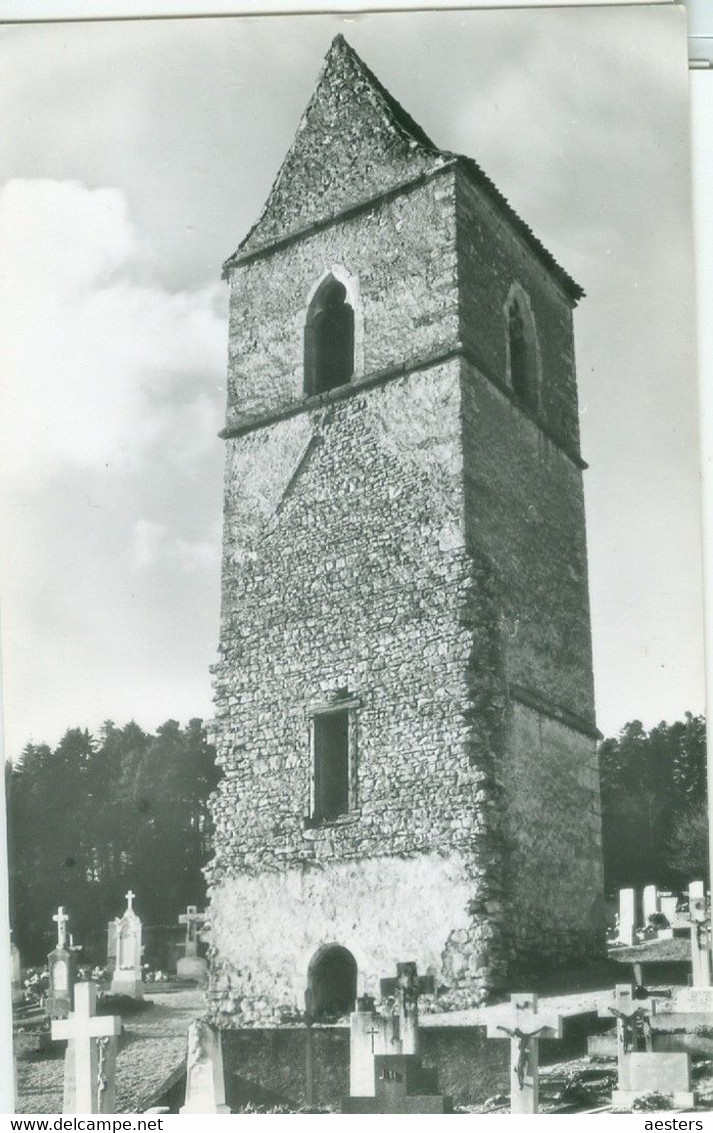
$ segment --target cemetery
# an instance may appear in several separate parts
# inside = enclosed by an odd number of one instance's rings
[[[195,719],[184,733],[170,720],[152,737],[107,723],[100,744],[79,731],[68,733],[61,754],[73,804],[112,779],[118,802],[81,850],[64,851],[63,882],[39,900],[23,874],[29,941],[53,944],[42,965],[23,963],[21,936],[10,947],[18,1114],[223,1114],[249,1112],[389,1114],[688,1112],[713,1109],[713,983],[710,894],[695,876],[684,893],[622,886],[607,919],[599,798],[619,791],[613,776],[601,778],[595,711],[572,311],[584,294],[472,158],[438,149],[339,34],[330,47],[318,84],[260,217],[222,268],[231,288],[224,525],[223,598],[211,744]],[[30,744],[14,775],[16,800],[33,795],[50,751]],[[97,938],[84,941],[73,901],[89,901],[105,880]],[[125,831],[144,850],[143,873],[130,874]],[[180,902],[164,897],[175,874],[185,881]],[[156,806],[154,778],[173,787]]]
[[[420,974],[414,962],[398,962],[395,974],[382,977],[378,996],[358,995],[351,1010],[337,1016],[318,985],[306,988],[304,1012],[276,1027],[220,1028],[209,1020],[206,1008],[204,959],[198,955],[199,940],[209,928],[206,915],[190,904],[177,920],[186,948],[173,973],[146,972],[142,964],[142,923],[129,888],[124,913],[108,923],[107,967],[86,970],[76,963],[77,946],[70,944],[70,913],[61,905],[52,917],[58,935],[41,980],[22,968],[19,951],[12,945],[12,982],[19,1113],[243,1112],[444,1113],[601,1113],[651,1110],[694,1111],[713,1107],[713,987],[708,897],[698,882],[680,899],[655,892],[621,891],[607,964],[571,974],[572,991],[515,991],[498,1003],[459,1011],[439,1012],[433,976]],[[683,978],[666,986],[648,977],[660,963],[654,950],[674,948]]]

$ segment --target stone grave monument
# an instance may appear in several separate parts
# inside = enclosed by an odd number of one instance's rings
[[[694,988],[711,988],[711,957],[710,920],[708,913],[704,883],[700,880],[689,884],[689,914],[691,938],[692,984]]]
[[[442,1114],[452,1112],[452,1101],[437,1092],[436,1072],[423,1067],[418,1056],[409,1054],[375,1055],[375,1077],[376,1083],[375,1096],[349,1097],[342,1100],[342,1113],[349,1114]]]
[[[122,917],[115,920],[116,959],[111,986],[111,993],[127,995],[132,998],[142,998],[142,924],[133,907],[134,894],[131,888],[126,895],[127,907]]]
[[[630,888],[619,890],[619,914],[618,937],[622,943],[630,946],[634,944],[635,916],[635,890]]]
[[[672,1096],[674,1106],[691,1107],[695,1100],[690,1085],[690,1055],[683,1053],[654,1052],[650,1019],[656,1008],[655,998],[635,1002],[631,985],[616,985],[614,1005],[599,1009],[600,1017],[613,1016],[617,1019],[616,1032],[618,1083],[611,1097],[614,1109],[631,1110],[635,1099],[643,1094],[655,1092]]]
[[[231,1112],[225,1101],[224,1069],[222,1051],[221,1032],[203,1020],[196,1020],[189,1026],[186,1071],[186,1092],[184,1105],[180,1109],[180,1114],[227,1114]]]
[[[116,1088],[115,1077],[117,1036],[121,1033],[122,1026],[120,1016],[96,1016],[96,985],[84,981],[75,986],[75,1009],[67,1020],[52,1022],[52,1039],[68,1039],[65,1062],[63,1113],[85,1114],[116,1113]]]
[[[356,1010],[350,1016],[350,1097],[374,1097],[376,1093],[375,1059],[377,1055],[402,1053],[398,1015],[390,1012],[386,1015],[377,1013],[374,998],[365,995],[356,1001]]]
[[[538,1113],[539,1095],[539,1039],[544,1038],[561,1040],[563,1036],[563,1017],[556,1014],[539,1013],[536,994],[522,992],[512,996],[507,1014],[495,1007],[487,1023],[487,1038],[510,1038],[511,1086],[510,1093],[512,1114]]]
[[[650,922],[650,918],[659,912],[659,899],[657,887],[654,885],[647,885],[643,891],[642,902],[643,922],[644,928],[648,927]]]
[[[20,1004],[24,1001],[24,992],[22,982],[22,973],[20,952],[12,939],[10,945],[11,971],[11,1002],[13,1006]]]
[[[47,961],[49,980],[49,989],[43,1005],[50,1019],[66,1019],[73,1008],[73,992],[76,975],[74,955],[67,946],[66,926],[69,918],[61,905],[53,918],[57,925],[57,945],[48,956]]]
[[[660,911],[666,918],[672,927],[677,919],[678,899],[675,894],[665,893],[660,895]]]
[[[193,980],[202,986],[206,983],[208,967],[207,962],[198,952],[199,942],[198,929],[206,920],[206,913],[199,913],[196,905],[188,905],[184,914],[179,915],[179,924],[185,925],[186,929],[184,956],[177,961],[177,974],[179,978]]]
[[[435,982],[431,976],[419,977],[415,962],[397,963],[397,976],[380,980],[381,998],[394,1001],[395,1010],[377,1012],[373,998],[366,996],[357,1000],[356,1010],[350,1017],[350,1097],[343,1099],[342,1113],[446,1113],[452,1110],[451,1101],[438,1093],[435,1071],[423,1067],[419,1058],[418,999],[420,994],[433,994]]]

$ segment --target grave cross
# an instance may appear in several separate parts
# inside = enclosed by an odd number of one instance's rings
[[[504,1033],[511,1041],[511,1068],[518,1087],[511,1086],[511,1113],[538,1113],[539,1073],[539,1038],[563,1039],[563,1017],[554,1013],[538,1013],[537,995],[530,993],[521,993],[511,996],[509,1009],[494,1008],[487,1022],[487,1037],[492,1038],[502,1038]]]
[[[601,1018],[611,1018],[612,1014],[616,1017],[618,1085],[620,1090],[629,1090],[631,1086],[631,1055],[639,1051],[642,1046],[647,1053],[652,1051],[652,1042],[650,1017],[657,1010],[654,997],[636,1001],[635,1006],[634,992],[630,984],[615,986],[614,1004],[608,1003],[599,1007],[597,1015]]]
[[[185,914],[180,914],[178,919],[179,923],[186,926],[186,943],[192,943],[195,939],[198,926],[204,924],[206,920],[206,914],[198,912],[197,906],[193,905],[187,905]]]
[[[397,976],[380,980],[380,991],[383,998],[392,997],[396,999],[398,1010],[399,1032],[402,1054],[417,1054],[419,1049],[418,1026],[418,999],[421,994],[432,994],[436,990],[433,976],[418,976],[416,962],[397,962]]]
[[[711,987],[710,942],[710,919],[708,915],[705,888],[703,882],[692,882],[689,887],[689,920],[691,928],[691,946],[692,982],[694,987]]]
[[[133,911],[133,901],[137,895],[130,889],[125,895],[127,902],[127,909]]]
[[[75,1072],[75,1112],[87,1114],[102,1112],[103,1096],[108,1086],[104,1070],[106,1043],[101,1045],[101,1055],[99,1040],[111,1038],[121,1033],[121,1019],[117,1016],[96,1016],[96,986],[92,983],[78,983],[74,990],[74,1011],[67,1020],[53,1021],[51,1031],[53,1039],[66,1039],[74,1042]]]
[[[58,932],[57,948],[61,949],[65,947],[66,941],[66,925],[69,920],[69,918],[65,912],[63,906],[59,906],[56,914],[52,916],[53,921],[57,923],[57,934]]]
[[[433,994],[435,987],[433,976],[418,976],[416,962],[397,963],[397,976],[380,980],[380,989],[382,997],[395,997],[400,1000],[405,999],[417,1000],[421,994]]]
[[[382,1031],[378,1028],[373,1028],[364,1032],[371,1037],[371,1050],[372,1054],[375,1053],[375,1036],[379,1035]]]

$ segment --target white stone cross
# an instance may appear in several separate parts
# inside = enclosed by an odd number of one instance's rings
[[[508,1009],[493,1008],[487,1023],[487,1037],[492,1038],[510,1037],[511,1065],[511,1113],[538,1113],[539,1087],[539,1038],[563,1039],[563,1017],[554,1013],[538,1013],[537,995],[523,992],[512,996]]]
[[[694,987],[711,987],[711,965],[709,931],[710,925],[707,909],[705,887],[702,880],[689,884],[689,913],[691,940],[692,983]]]
[[[58,934],[57,947],[62,949],[66,943],[66,925],[69,920],[68,916],[65,912],[63,906],[59,906],[56,914],[52,916],[53,921],[57,923],[57,932]]]
[[[130,889],[125,895],[127,902],[127,908],[133,911],[133,901],[137,895]]]
[[[68,1019],[52,1022],[51,1031],[53,1039],[65,1039],[74,1043],[75,1089],[74,1112],[82,1114],[113,1112],[102,1108],[103,1095],[108,1085],[101,1074],[100,1044],[99,1040],[110,1039],[121,1034],[121,1019],[117,1016],[96,1016],[96,986],[92,983],[77,983],[74,990],[74,1010]]]

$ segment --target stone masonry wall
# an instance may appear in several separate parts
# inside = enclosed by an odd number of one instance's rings
[[[236,425],[303,402],[303,336],[310,294],[333,265],[338,265],[351,277],[358,291],[357,318],[363,327],[362,356],[357,358],[359,376],[417,362],[457,345],[459,329],[455,247],[454,174],[448,171],[377,208],[287,246],[270,257],[259,258],[238,266],[231,276],[227,425]]]
[[[464,550],[459,364],[454,360],[227,442],[224,589],[221,659],[216,671],[216,731],[224,777],[214,806],[216,855],[211,872],[212,921],[218,958],[213,967],[215,1009],[247,1020],[275,1018],[283,1006],[302,1000],[309,957],[335,926],[346,934],[336,941],[367,960],[364,975],[371,980],[392,969],[395,955],[408,941],[458,999],[458,987],[467,987],[472,1001],[504,978],[495,942],[499,917],[496,818],[490,802],[492,757],[504,695],[493,672],[492,653],[497,620],[488,600],[488,582]],[[308,725],[312,708],[337,695],[339,689],[358,699],[358,800],[353,814],[325,827],[306,828],[310,773]],[[443,917],[418,910],[431,892],[443,896]],[[277,942],[267,948],[256,912]],[[294,927],[283,928],[286,907],[294,910]],[[338,862],[360,863],[358,869],[339,870]],[[482,697],[481,711],[472,713],[475,695]],[[412,861],[406,873],[394,858]]]
[[[220,661],[215,668],[215,737],[223,777],[213,800],[215,856],[208,871],[213,935],[210,1005],[221,1024],[273,1024],[302,1006],[310,960],[325,943],[344,945],[357,960],[361,990],[372,991],[398,960],[413,959],[436,976],[442,1007],[465,1007],[504,989],[507,979],[531,966],[585,958],[598,950],[601,885],[585,535],[570,299],[511,221],[460,166],[440,156],[337,42],[315,98],[261,220],[227,268],[231,291]],[[355,313],[355,376],[349,386],[305,399],[302,342],[310,298],[329,271],[344,282]],[[355,716],[355,795],[350,812],[328,825],[310,823],[310,720],[316,708],[348,700]],[[528,295],[537,328],[541,367],[540,408],[526,411],[508,388],[505,305],[513,283]],[[362,112],[339,107],[364,86]],[[317,155],[333,161],[337,175],[316,168]],[[369,148],[374,128],[383,162]],[[365,194],[388,193],[363,208]]]
[[[487,557],[498,580],[502,614],[508,683],[521,686],[575,715],[594,733],[594,710],[584,505],[581,470],[541,433],[536,423],[468,362],[463,371],[463,412],[466,512],[469,544]]]
[[[512,226],[461,168],[456,183],[458,269],[461,292],[461,340],[473,353],[480,372],[496,382],[507,384],[506,342],[508,325],[504,313],[512,283],[518,283],[528,297],[536,325],[541,362],[541,422],[572,453],[579,455],[579,427],[571,302],[547,270],[515,232]]]

